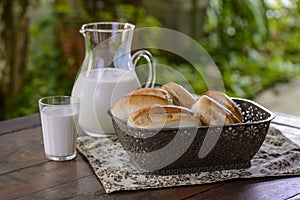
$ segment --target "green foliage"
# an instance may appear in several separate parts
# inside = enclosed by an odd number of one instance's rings
[[[226,90],[229,95],[247,98],[253,98],[261,91],[279,82],[287,81],[300,74],[300,40],[299,36],[300,20],[300,1],[290,0],[292,6],[285,6],[280,4],[268,5],[266,1],[254,0],[237,0],[233,2],[226,0],[209,0],[203,37],[199,38],[199,43],[204,47],[220,69]],[[7,118],[30,114],[38,111],[38,99],[43,96],[62,94],[70,95],[74,79],[66,76],[74,59],[72,56],[66,60],[61,59],[63,52],[54,29],[59,21],[63,26],[72,25],[79,28],[82,23],[94,21],[124,21],[134,23],[139,27],[160,26],[159,22],[153,17],[146,14],[144,9],[140,6],[118,0],[107,1],[95,0],[90,1],[78,0],[78,4],[75,9],[67,0],[61,0],[53,4],[53,14],[37,24],[33,24],[30,30],[32,46],[30,52],[31,54],[27,71],[24,89],[18,97],[8,101],[7,106],[11,109],[11,113]],[[207,89],[202,77],[198,75],[190,64],[161,54],[155,56],[159,65],[166,66],[159,71],[158,84],[168,81],[174,81],[174,77],[179,77],[178,81],[188,82],[196,93],[201,94]]]
[[[287,81],[291,78],[299,75],[300,64],[298,55],[300,54],[298,33],[299,27],[299,19],[300,15],[299,11],[300,3],[297,1],[291,1],[294,6],[289,8],[282,6],[279,2],[276,6],[267,4],[263,1],[242,0],[238,0],[234,3],[224,0],[222,1],[210,1],[208,9],[208,18],[205,29],[207,35],[199,41],[214,59],[221,71],[227,92],[231,95],[248,98],[252,98],[266,88],[283,81]],[[274,12],[276,15],[269,14]]]

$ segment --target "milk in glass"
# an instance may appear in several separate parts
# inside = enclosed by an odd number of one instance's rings
[[[75,123],[74,123],[78,117],[79,112],[78,109],[72,109],[72,107],[68,106],[59,105],[54,107],[44,107],[41,111],[41,119],[44,145],[46,157],[56,160],[62,159],[62,160],[66,158],[69,159],[76,156],[76,139],[77,137]]]

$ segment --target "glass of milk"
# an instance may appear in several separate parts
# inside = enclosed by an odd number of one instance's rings
[[[47,159],[57,161],[61,161],[70,160],[76,157],[76,146],[77,132],[76,127],[77,127],[79,111],[80,99],[76,97],[66,96],[50,96],[48,97],[44,97],[39,100],[39,105],[42,127],[43,139],[44,145],[45,155]]]

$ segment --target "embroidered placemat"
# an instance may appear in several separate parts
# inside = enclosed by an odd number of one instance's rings
[[[95,173],[101,182],[106,192],[109,193],[122,190],[133,190],[154,188],[173,187],[177,186],[201,184],[211,183],[239,178],[250,178],[274,176],[279,176],[300,175],[300,147],[292,142],[287,138],[277,129],[270,127],[269,131],[263,144],[260,149],[251,161],[251,167],[246,169],[217,171],[211,172],[202,172],[189,174],[169,175],[165,176],[144,174],[134,168],[130,161],[129,156],[118,141],[116,137],[98,138],[87,136],[78,137],[77,150],[85,156],[91,165]]]

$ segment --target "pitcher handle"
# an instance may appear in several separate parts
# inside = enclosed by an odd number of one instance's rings
[[[152,55],[149,51],[145,50],[140,50],[136,52],[132,55],[133,66],[136,67],[136,65],[139,60],[139,59],[143,57],[147,62],[148,66],[148,77],[147,81],[145,85],[146,88],[153,87],[154,87],[155,83],[155,68],[152,59]]]

